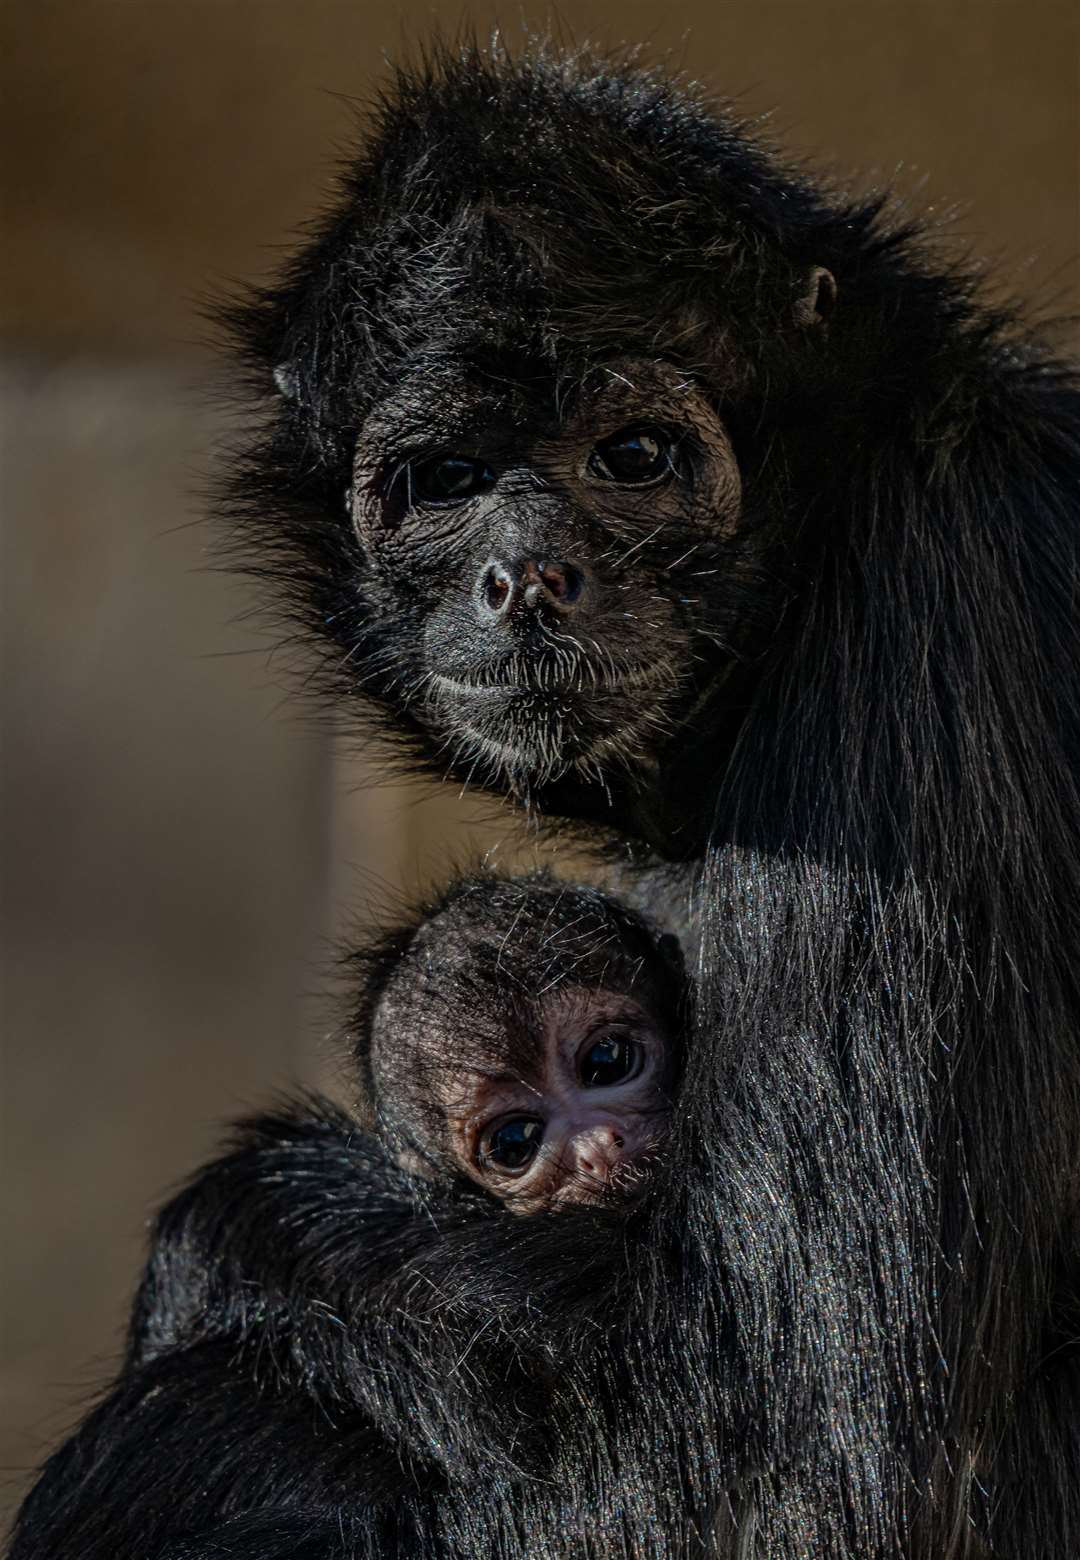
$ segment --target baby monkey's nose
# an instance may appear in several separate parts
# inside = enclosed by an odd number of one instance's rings
[[[583,1173],[601,1180],[607,1180],[614,1170],[627,1159],[625,1135],[619,1127],[613,1124],[597,1124],[578,1134],[573,1143],[574,1166]]]

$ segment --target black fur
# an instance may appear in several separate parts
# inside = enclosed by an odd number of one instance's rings
[[[409,670],[432,576],[392,598],[343,513],[354,440],[365,415],[415,370],[436,377],[484,336],[491,374],[518,376],[536,397],[573,389],[603,353],[656,354],[690,373],[730,429],[744,482],[746,526],[735,537],[701,542],[692,633],[704,668],[638,771],[513,785],[536,803],[701,861],[698,1015],[668,1172],[647,1207],[612,1234],[599,1216],[514,1221],[469,1209],[419,1239],[444,1304],[393,1382],[409,1398],[390,1411],[362,1318],[333,1323],[334,1359],[305,1313],[290,1377],[273,1326],[252,1325],[281,1386],[255,1436],[215,1395],[250,1399],[261,1379],[240,1353],[213,1372],[177,1449],[170,1496],[206,1530],[242,1511],[267,1527],[234,1531],[236,1555],[274,1554],[272,1504],[302,1554],[641,1555],[1063,1559],[1080,1551],[1080,1380],[1077,1214],[1080,1157],[1080,405],[1075,378],[1014,320],[979,303],[971,278],[939,264],[916,226],[889,224],[880,202],[847,204],[783,170],[738,127],[664,82],[592,61],[488,59],[468,50],[400,78],[324,232],[297,260],[283,286],[237,316],[258,384],[285,362],[287,395],[236,481],[237,546],[307,629],[328,637],[333,685],[383,703],[426,763],[444,768]],[[186,1369],[184,1352],[139,1366],[50,1467],[24,1515],[15,1556],[156,1554],[145,1538],[63,1545],[64,1522],[139,1524],[144,1481],[167,1482],[127,1405],[155,1370]],[[327,1391],[355,1338],[361,1364],[342,1389],[368,1446],[347,1489],[334,1488],[348,1433],[297,1424]],[[792,330],[793,308],[815,266],[836,277],[837,305],[826,326]],[[680,534],[638,551],[657,588],[685,596]],[[277,1170],[274,1239],[293,1230],[309,1184],[298,1166]],[[264,1262],[257,1174],[228,1229]],[[214,1269],[218,1244],[199,1239],[180,1295]],[[387,1171],[366,1167],[352,1196],[379,1200]],[[350,1227],[336,1200],[323,1228],[336,1244]],[[318,1270],[328,1294],[350,1267],[343,1257]],[[236,1459],[226,1500],[212,1482],[222,1457]],[[416,1475],[404,1495],[387,1482],[391,1462]],[[470,1369],[444,1373],[456,1336]],[[288,1485],[284,1501],[265,1490],[269,1467]]]
[[[260,1554],[271,1533],[298,1535],[330,1511],[340,1532],[319,1556],[471,1551],[473,1514],[457,1507],[448,1490],[482,1480],[507,1530],[526,1515],[514,1510],[520,1484],[548,1483],[559,1456],[549,1428],[560,1420],[573,1357],[605,1347],[592,1307],[602,1291],[617,1315],[630,1272],[625,1217],[602,1210],[572,1210],[555,1219],[518,1219],[478,1190],[412,1180],[333,1106],[313,1100],[305,1107],[239,1128],[233,1152],[200,1172],[160,1216],[134,1311],[126,1365],[117,1387],[52,1461],[26,1505],[14,1552],[88,1556],[232,1554]]]

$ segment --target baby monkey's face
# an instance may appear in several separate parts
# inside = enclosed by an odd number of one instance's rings
[[[530,1020],[537,1027],[527,1051],[537,1059],[526,1071],[466,1071],[447,1085],[444,1100],[452,1155],[466,1174],[520,1213],[529,1214],[573,1203],[630,1201],[645,1187],[645,1168],[666,1135],[670,1111],[672,1041],[646,1009],[629,995],[598,988],[564,987],[536,1000]]]

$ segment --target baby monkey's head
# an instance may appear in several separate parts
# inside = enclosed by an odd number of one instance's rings
[[[585,1201],[628,1204],[644,1188],[648,1168],[667,1132],[678,1068],[684,977],[676,940],[655,935],[642,919],[599,890],[559,883],[543,875],[511,880],[482,876],[460,880],[413,926],[388,938],[370,961],[370,976],[356,1028],[356,1050],[377,1131],[403,1163],[428,1174],[462,1174],[522,1214]]]

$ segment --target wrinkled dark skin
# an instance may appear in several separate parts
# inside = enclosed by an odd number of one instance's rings
[[[408,640],[398,639],[402,679],[416,715],[445,754],[448,771],[478,784],[512,789],[545,810],[578,791],[625,786],[639,766],[655,767],[658,753],[679,729],[709,679],[726,668],[739,627],[736,610],[708,580],[740,572],[741,479],[727,430],[689,378],[666,365],[624,358],[595,369],[573,404],[556,415],[550,388],[532,398],[460,380],[425,402],[424,387],[405,387],[409,415],[431,429],[419,449],[408,440],[411,426],[392,401],[364,424],[358,441],[351,493],[352,518],[371,569],[370,589],[394,602],[418,602]],[[662,429],[672,437],[672,459],[654,480],[623,484],[590,471],[590,457],[602,439],[635,426]],[[494,479],[487,492],[458,502],[426,502],[410,493],[410,470],[444,449],[482,461]]]

